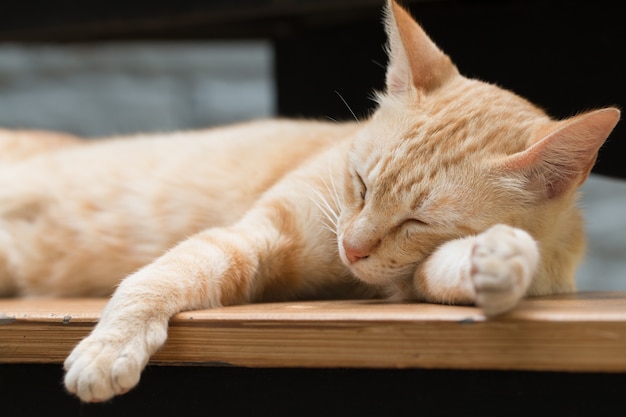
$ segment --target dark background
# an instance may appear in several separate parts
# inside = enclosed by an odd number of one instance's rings
[[[80,416],[135,417],[152,416],[190,417],[195,416],[238,417],[242,416],[269,417],[395,417],[414,416],[495,417],[618,416],[624,413],[623,390],[626,374],[576,374],[549,372],[515,372],[493,371],[324,369],[266,369],[219,367],[150,366],[143,372],[140,384],[128,393],[104,404],[83,404],[65,393],[60,383],[63,376],[61,365],[0,365],[0,414],[9,417],[65,417]]]

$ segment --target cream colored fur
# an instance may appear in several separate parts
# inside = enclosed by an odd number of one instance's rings
[[[89,144],[69,138],[45,149],[26,146],[11,156],[12,145],[2,147],[5,154],[0,171],[0,290],[4,295],[41,296],[107,295],[119,284],[93,332],[79,344],[65,362],[67,389],[85,401],[103,401],[134,387],[151,355],[165,342],[169,317],[183,310],[274,300],[311,298],[368,297],[479,305],[488,316],[503,313],[515,307],[523,296],[575,291],[574,272],[584,248],[582,220],[576,207],[577,189],[585,181],[600,148],[620,117],[614,107],[592,111],[562,121],[552,120],[540,109],[516,95],[490,84],[465,78],[402,7],[390,0],[385,8],[390,57],[386,91],[378,95],[379,107],[369,119],[356,123],[273,120],[202,131],[104,140]]]

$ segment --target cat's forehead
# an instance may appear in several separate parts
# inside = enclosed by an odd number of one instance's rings
[[[376,198],[397,202],[402,199],[407,206],[417,206],[432,197],[434,192],[439,197],[445,195],[451,198],[462,189],[474,186],[490,161],[525,150],[538,120],[546,117],[542,111],[514,94],[501,90],[497,87],[477,82],[468,82],[455,91],[444,91],[436,97],[425,100],[414,106],[392,100],[381,102],[381,106],[355,144],[353,151],[353,164],[361,176],[369,180]]]
[[[408,162],[437,164],[441,168],[456,166],[465,161],[499,155],[506,155],[521,151],[527,147],[531,133],[535,130],[539,120],[543,121],[547,116],[538,108],[516,95],[492,85],[472,80],[466,80],[453,88],[445,89],[430,97],[417,99],[417,103],[405,103],[394,100],[382,100],[380,107],[362,136],[361,159],[372,169],[378,164],[387,169],[399,168],[397,162],[404,160]]]

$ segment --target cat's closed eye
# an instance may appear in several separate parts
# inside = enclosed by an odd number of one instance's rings
[[[400,227],[406,230],[408,231],[406,232],[423,229],[425,227],[430,225],[426,222],[418,218],[411,218],[404,220],[400,225]]]
[[[421,230],[429,224],[418,218],[408,218],[401,222],[396,228],[403,233],[408,238],[415,232],[417,232]]]
[[[417,218],[412,218],[405,220],[403,223],[403,225],[412,226],[428,226],[428,223],[421,219]]]
[[[367,187],[361,176],[358,172],[354,172],[357,179],[358,185],[358,189],[361,200],[365,200],[365,198],[367,194]]]

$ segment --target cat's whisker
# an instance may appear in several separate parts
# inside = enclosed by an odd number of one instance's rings
[[[328,201],[323,194],[322,194],[317,190],[313,189],[313,191],[319,200],[315,202],[323,205],[325,214],[332,218],[333,224],[337,225],[338,217],[339,217],[337,211]],[[325,181],[323,180],[324,184],[329,192],[331,191]],[[334,202],[337,203],[336,199]]]
[[[337,236],[337,232],[336,227],[331,221],[331,224],[326,214],[325,214],[319,217],[322,227],[322,229],[329,231],[333,236]],[[333,239],[328,239],[331,240],[335,240]]]
[[[335,223],[334,220],[330,217],[329,213],[327,213],[325,208],[322,205],[315,201],[312,202],[320,209],[322,215],[320,217],[323,224],[330,227],[332,224],[334,227]],[[330,224],[326,223],[326,221],[330,222]]]
[[[328,169],[329,173],[328,178],[330,178],[331,185],[330,187],[328,183],[324,177],[320,176],[320,179],[328,192],[334,205],[334,208],[323,195],[316,190],[313,190],[321,201],[323,201],[326,207],[330,210],[330,214],[334,219],[333,223],[337,228],[339,217],[339,207],[341,207],[340,200],[334,181],[331,166],[331,162],[329,161]]]
[[[322,223],[333,230],[333,234],[334,232],[336,235],[337,226],[336,222],[331,219],[328,215],[329,214],[324,213],[324,215],[322,218]]]
[[[335,222],[326,211],[326,209],[319,203],[311,198],[311,200],[320,210],[322,214],[318,217],[321,224],[322,228],[332,233],[332,235],[337,236],[337,227]]]
[[[335,92],[339,97],[344,104],[352,115],[355,120],[358,124],[360,124],[360,120],[358,119],[356,115],[341,94],[340,94],[336,89]]]
[[[338,224],[339,218],[338,212],[329,204],[331,203],[326,202],[326,206],[330,212],[329,214],[331,215],[333,219],[333,223],[336,225]]]
[[[334,228],[330,225],[326,223],[322,222],[325,229],[329,231],[335,235],[337,235],[337,232],[335,228]]]
[[[312,189],[317,198],[311,198],[311,200],[318,208],[322,214],[322,218],[321,222],[324,228],[330,231],[336,235],[337,233],[337,216],[334,210],[319,191]]]
[[[333,199],[337,208],[338,208],[342,205],[340,205],[340,200],[339,195],[337,189],[335,185],[334,177],[332,174],[332,170],[329,162],[329,176],[332,189],[328,188],[328,186],[324,180],[324,182],[330,193],[331,191],[331,196]],[[339,210],[337,210],[337,216],[338,218],[338,214]]]
[[[314,202],[318,208],[322,211],[326,217],[332,224],[336,226],[338,220],[336,214],[332,208],[326,200],[321,200],[321,202],[319,201],[314,201]]]
[[[386,70],[386,66],[383,64],[374,59],[371,59],[370,61],[377,66],[383,69],[384,70]]]

